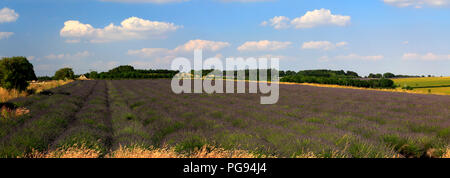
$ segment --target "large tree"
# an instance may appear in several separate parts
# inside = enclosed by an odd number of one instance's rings
[[[59,70],[55,72],[54,79],[59,80],[74,79],[75,77],[75,75],[72,69],[70,68],[63,68],[59,69]]]
[[[9,89],[7,90],[13,89],[17,89],[22,91],[26,89],[29,85],[27,81],[36,80],[37,78],[34,71],[33,66],[27,59],[26,57],[7,57],[0,60],[0,85],[4,88]]]

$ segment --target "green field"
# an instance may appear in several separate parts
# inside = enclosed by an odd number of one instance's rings
[[[450,94],[450,77],[428,77],[424,78],[409,78],[393,79],[396,85],[398,85],[400,88],[408,86],[412,87],[414,91],[418,91],[427,93],[444,94]]]

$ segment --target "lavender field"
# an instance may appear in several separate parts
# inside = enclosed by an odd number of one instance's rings
[[[32,157],[35,152],[43,153],[83,145],[100,153],[97,157],[104,157],[123,147],[142,147],[146,148],[173,147],[176,152],[187,154],[191,151],[206,145],[210,145],[228,150],[246,150],[256,155],[280,157],[296,157],[307,154],[312,154],[321,157],[375,158],[380,157],[441,157],[450,146],[450,96],[427,95],[389,92],[294,85],[280,85],[280,99],[276,105],[260,105],[260,94],[174,94],[170,87],[170,80],[105,80],[77,81],[42,94],[10,101],[19,107],[29,108],[30,113],[16,118],[2,118],[0,128],[0,157]]]

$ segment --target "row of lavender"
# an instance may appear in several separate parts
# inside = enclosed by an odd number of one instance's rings
[[[0,157],[18,157],[30,154],[34,151],[45,151],[59,135],[63,133],[73,120],[75,115],[85,103],[87,97],[91,95],[94,87],[97,83],[96,81],[78,81],[66,86],[49,91],[46,93],[52,93],[47,95],[43,94],[34,96],[27,98],[23,98],[12,101],[17,105],[29,108],[31,111],[29,115],[25,115],[18,118],[9,118],[1,128],[3,134],[0,141]]]
[[[289,157],[311,152],[323,157],[391,157],[401,154],[408,157],[439,156],[450,143],[450,98],[445,96],[421,95],[359,90],[282,85],[280,91],[281,97],[278,105],[259,105],[260,94],[187,94],[177,95],[172,93],[170,89],[170,82],[166,80],[130,80],[128,81],[111,81],[122,93],[122,97],[126,100],[129,110],[127,112],[143,124],[142,135],[147,135],[147,143],[154,146],[165,145],[173,145],[180,151],[187,151],[205,144],[215,145],[229,149],[242,149],[251,150],[257,153]]]

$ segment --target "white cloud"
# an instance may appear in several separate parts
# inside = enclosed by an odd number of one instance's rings
[[[326,9],[319,9],[321,10],[308,11],[304,16],[296,18],[291,21],[291,24],[295,26],[295,28],[311,28],[319,26],[331,25],[342,26],[348,25],[350,22],[351,18],[350,16],[334,15],[332,14],[330,10]]]
[[[284,16],[277,16],[269,20],[270,24],[270,26],[272,26],[276,29],[282,29],[289,28],[290,19]]]
[[[303,49],[314,49],[327,50],[331,50],[339,47],[343,47],[349,44],[346,42],[341,42],[334,44],[328,41],[311,41],[309,42],[304,42],[302,46]]]
[[[323,9],[318,9],[311,11],[307,11],[303,16],[295,18],[291,21],[288,17],[282,16],[277,16],[269,20],[270,24],[268,24],[276,29],[282,29],[291,27],[299,29],[308,28],[312,28],[322,26],[345,26],[350,24],[351,18],[350,16],[336,15],[332,14],[330,10],[321,8]],[[262,23],[268,25],[266,21]]]
[[[177,54],[194,51],[196,49],[200,49],[208,51],[212,51],[214,52],[229,46],[231,45],[228,42],[212,41],[196,39],[197,40],[191,40],[182,45],[179,46],[173,49],[161,48],[144,48],[137,50],[128,50],[128,54],[137,56],[141,57],[145,57],[166,56],[176,56]]]
[[[273,41],[263,40],[261,41],[250,41],[246,42],[242,45],[238,47],[238,50],[241,51],[272,51],[276,50],[285,49],[286,48],[292,44],[291,42],[285,42]]]
[[[384,57],[383,55],[364,56],[363,56],[356,54],[350,54],[348,55],[340,56],[336,56],[335,59],[346,60],[360,60],[373,61],[377,61],[385,58]]]
[[[84,24],[78,21],[72,20],[66,21],[63,28],[61,29],[60,34],[63,37],[70,38],[65,42],[79,42],[80,39],[85,39],[91,42],[97,43],[102,42],[106,42],[126,40],[135,39],[144,39],[150,36],[156,36],[161,35],[167,32],[174,31],[182,26],[177,26],[172,23],[145,20],[137,17],[131,17],[121,22],[121,26],[117,26],[112,23],[104,28],[95,28],[89,24]]]
[[[203,49],[203,51],[215,52],[231,45],[228,42],[212,41],[196,39],[197,40],[191,40],[182,45],[179,46],[173,49],[161,48],[144,48],[136,50],[128,50],[128,55],[135,56],[142,58],[151,59],[149,60],[142,60],[134,61],[129,64],[137,68],[163,68],[169,66],[171,61],[176,58],[187,54],[194,51],[196,49]],[[219,53],[216,57],[222,57]]]
[[[0,9],[0,23],[12,22],[16,21],[19,17],[19,14],[15,12],[15,10],[7,8],[8,7],[4,7],[6,8]]]
[[[421,8],[425,6],[435,7],[439,7],[446,6],[449,4],[450,4],[450,0],[383,0],[384,2],[385,3],[394,6],[402,8],[404,7],[408,7]]]
[[[179,46],[174,50],[177,51],[185,51],[187,52],[192,51],[196,49],[200,49],[212,51],[216,51],[224,48],[229,46],[231,45],[227,42],[213,41],[202,40],[196,39],[198,40],[192,40],[188,42],[183,45]]]
[[[8,38],[14,34],[13,32],[0,32],[0,40],[3,39],[4,39]]]
[[[68,54],[70,53],[64,54],[65,53],[59,54],[51,54],[47,56],[45,56],[45,58],[50,59],[70,60],[75,60],[82,59],[93,55],[91,53],[87,51],[82,51],[84,52],[78,52],[74,54]]]
[[[431,61],[446,60],[450,60],[450,55],[441,55],[432,53],[428,53],[423,55],[416,53],[405,53],[402,57],[403,60],[414,60]]]

